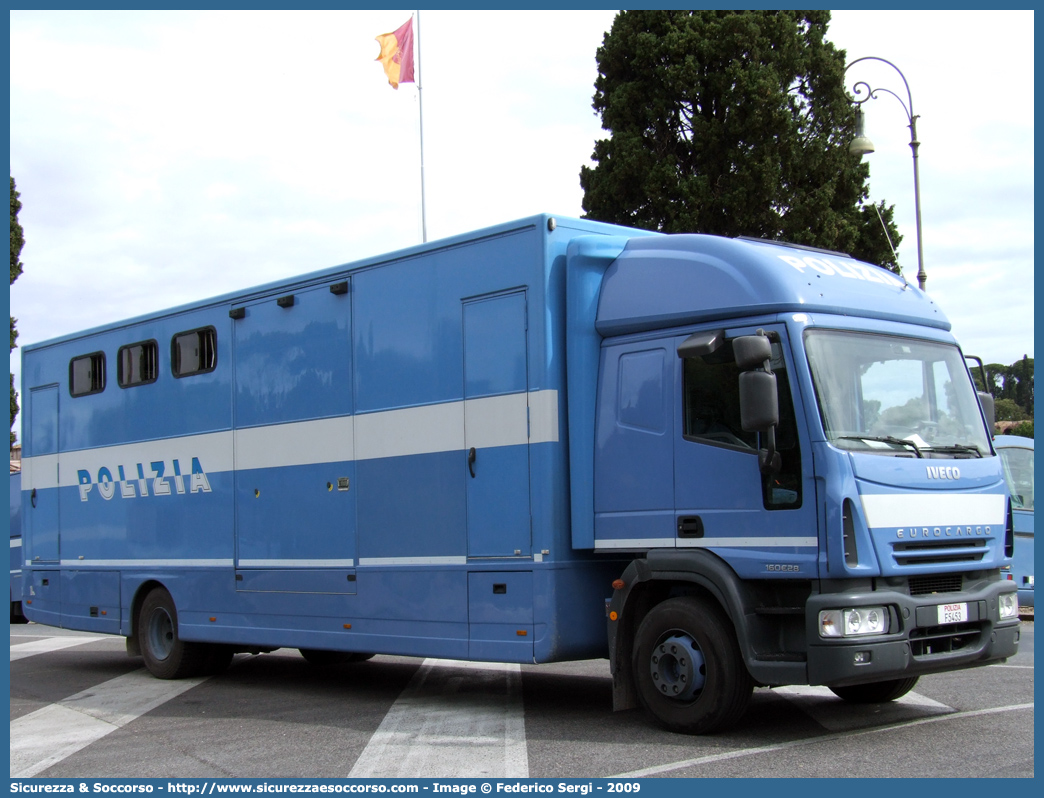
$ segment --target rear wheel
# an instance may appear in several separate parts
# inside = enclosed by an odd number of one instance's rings
[[[332,666],[365,661],[373,657],[373,654],[335,651],[303,648],[299,650],[301,654],[309,663],[319,666]]]
[[[174,601],[166,589],[157,587],[148,594],[142,604],[138,617],[137,632],[140,649],[145,665],[154,676],[163,679],[175,679],[214,673],[226,667],[231,660],[231,650],[202,643],[187,642],[180,639],[178,632],[178,618]]]
[[[28,619],[24,615],[22,611],[22,606],[21,602],[12,601],[11,604],[10,623],[15,624],[24,624],[28,623]]]
[[[847,702],[860,704],[889,702],[897,699],[908,693],[916,684],[920,677],[907,678],[841,687],[830,687],[831,691]]]
[[[677,597],[655,606],[641,622],[635,640],[633,664],[637,690],[641,703],[660,724],[673,731],[691,734],[700,734],[723,730],[735,724],[743,715],[751,697],[753,682],[745,666],[731,625],[715,603],[696,597]]]

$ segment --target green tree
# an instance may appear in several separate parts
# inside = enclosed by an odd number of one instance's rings
[[[1007,374],[1007,367],[998,363],[992,363],[985,366],[989,383],[988,390],[997,400],[1008,397],[1005,396],[1005,385]]]
[[[995,400],[995,417],[997,421],[1013,421],[1025,419],[1026,415],[1022,408],[1010,399],[1003,398]]]
[[[1034,422],[1030,420],[1028,421],[1023,421],[1010,429],[1010,434],[1030,438],[1034,438]]]
[[[585,217],[660,231],[756,236],[837,250],[898,270],[877,212],[868,200],[869,166],[847,153],[856,115],[844,88],[845,53],[825,40],[830,11],[674,11],[642,10],[620,12],[596,55],[599,71],[592,103],[610,137],[596,142],[592,159],[597,165],[580,169]],[[902,240],[893,221],[893,207],[877,204],[894,246]]]
[[[1034,412],[1034,359],[1024,355],[1021,360],[1008,366],[997,363],[987,364],[986,369],[990,385],[990,391],[997,400],[1009,400],[1019,407],[1024,413],[1023,417],[1033,418]]]
[[[1011,365],[1012,371],[1016,374],[1015,401],[1032,416],[1033,394],[1033,363],[1025,354],[1020,362]]]
[[[18,220],[18,214],[22,206],[13,176],[10,179],[11,203],[11,220],[10,237],[11,259],[10,281],[11,285],[22,274],[23,266],[19,259],[24,243],[23,230]],[[13,373],[10,373],[10,422],[12,428],[19,409],[18,396],[15,390]],[[10,320],[10,352],[15,348],[17,336],[16,319],[12,316]],[[14,444],[16,436],[12,430],[10,434],[10,442]]]

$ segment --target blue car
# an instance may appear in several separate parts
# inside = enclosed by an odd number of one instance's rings
[[[994,445],[1003,462],[1003,472],[1011,494],[1015,537],[1014,555],[1011,573],[1018,586],[1018,599],[1020,607],[1033,607],[1034,561],[1034,523],[1033,519],[1034,499],[1034,439],[1015,436],[1005,435],[996,437]]]

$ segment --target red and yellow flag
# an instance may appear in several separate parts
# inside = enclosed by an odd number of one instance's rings
[[[382,34],[376,37],[381,49],[380,54],[376,60],[381,62],[390,84],[396,90],[400,83],[415,82],[414,75],[414,52],[413,17],[393,33]]]

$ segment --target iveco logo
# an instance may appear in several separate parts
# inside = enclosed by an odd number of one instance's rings
[[[941,467],[926,466],[928,479],[943,479],[956,480],[960,478],[960,470],[956,467]]]

